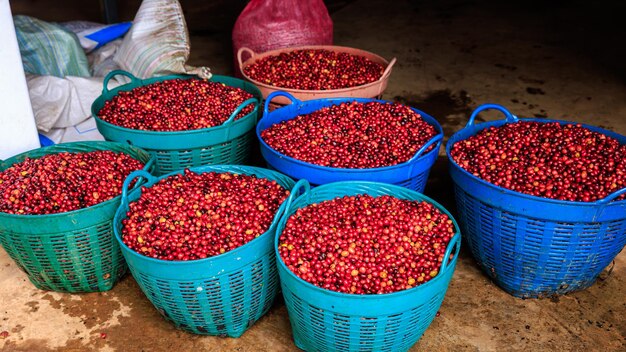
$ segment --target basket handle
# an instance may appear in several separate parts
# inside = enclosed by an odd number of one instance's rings
[[[285,202],[285,213],[291,207],[292,203],[295,199],[299,197],[298,193],[299,194],[302,188],[302,191],[300,195],[303,195],[309,192],[311,188],[309,182],[305,179],[300,179],[294,186]]]
[[[453,249],[454,251],[454,258],[458,257],[460,251],[461,243],[461,238],[460,234],[456,233],[452,238],[448,244],[448,245],[445,252],[443,261],[439,272],[443,272],[448,266],[450,261],[450,257],[452,254]]]
[[[150,157],[147,163],[146,162],[142,170],[149,172],[148,170],[151,170],[154,165],[155,163],[156,165],[156,156],[153,154],[149,154]],[[132,146],[131,144],[131,148],[133,148]]]
[[[379,82],[381,82],[385,80],[390,74],[393,67],[397,61],[398,60],[394,57],[389,63],[383,72],[383,73],[378,81]],[[383,92],[383,86],[379,85],[378,93],[377,96],[380,96]]]
[[[483,111],[492,109],[497,110],[501,112],[505,115],[506,121],[509,123],[514,123],[520,120],[508,110],[504,106],[496,104],[483,104],[474,110],[470,117],[470,118],[465,127],[471,127],[474,125],[474,121],[477,115]]]
[[[288,98],[291,102],[291,104],[297,104],[298,108],[302,105],[302,101],[299,100],[289,93],[288,92],[280,91],[275,91],[268,95],[268,96],[265,101],[264,106],[264,116],[268,114],[269,112],[269,105],[274,98],[280,96]]]
[[[121,207],[124,209],[128,209],[128,194],[131,183],[137,178],[142,178],[146,180],[146,182],[150,182],[157,179],[145,170],[137,170],[128,175],[125,180],[122,187],[122,192]]]
[[[290,194],[281,206],[284,210],[282,212],[278,211],[274,218],[275,222],[278,218],[277,228],[283,226],[286,221],[288,217],[287,215],[291,206],[293,201],[300,196],[307,194],[311,189],[310,185],[308,181],[304,179],[300,179],[294,186],[290,192]],[[302,193],[299,195],[297,194]]]
[[[431,146],[436,143],[437,145],[434,149],[439,149],[444,136],[442,132],[432,138],[428,141],[417,151],[415,155],[408,160],[409,163],[414,161],[421,157],[424,152]]]
[[[102,92],[104,96],[106,94],[109,92],[108,88],[108,84],[111,79],[116,76],[119,75],[125,76],[131,80],[131,83],[138,81],[140,81],[141,80],[128,72],[123,70],[114,70],[107,74],[103,82],[103,88]]]
[[[231,124],[234,120],[237,115],[245,108],[249,105],[252,104],[258,104],[258,100],[255,98],[249,98],[241,104],[233,111],[228,119],[221,125],[226,126],[227,126]]]
[[[256,53],[251,49],[247,47],[241,47],[238,51],[236,57],[237,55],[237,60],[239,65],[239,69],[244,76],[245,76],[243,70],[243,61],[244,61],[242,57],[244,52],[245,53],[249,53],[251,59],[256,57]]]
[[[600,204],[607,204],[623,194],[625,194],[626,192],[626,187],[624,188],[623,188],[610,194],[602,199],[601,199],[595,202],[597,203]]]
[[[385,69],[379,80],[380,81],[381,81],[387,77],[390,73],[393,67],[397,61],[396,57],[393,57]]]

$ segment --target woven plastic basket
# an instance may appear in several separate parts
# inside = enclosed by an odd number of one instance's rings
[[[411,109],[421,115],[423,119],[435,128],[438,134],[421,147],[410,160],[400,164],[386,167],[363,169],[353,169],[328,167],[311,164],[285,155],[270,147],[261,137],[261,132],[280,122],[293,119],[299,115],[311,113],[322,108],[350,101],[367,102],[376,101],[386,103],[386,101],[361,98],[342,98],[301,101],[286,92],[273,92],[265,102],[264,115],[256,128],[257,136],[260,142],[262,155],[270,168],[275,169],[295,179],[305,179],[314,185],[319,185],[334,182],[354,180],[380,182],[394,184],[420,192],[424,191],[430,170],[437,158],[443,136],[443,130],[437,121],[427,114],[416,109]],[[290,100],[291,104],[271,112],[268,111],[269,105],[273,98],[281,96]],[[430,146],[435,146],[430,151],[425,152]]]
[[[166,261],[143,256],[128,248],[121,240],[122,221],[126,216],[129,202],[137,200],[141,194],[141,189],[126,194],[124,190],[122,203],[115,216],[115,234],[132,274],[144,293],[162,315],[181,329],[197,334],[239,337],[271,307],[278,289],[278,280],[275,263],[275,255],[272,247],[275,228],[278,219],[285,209],[285,204],[281,205],[269,230],[257,238],[240,247],[220,255],[200,260],[186,261]],[[190,169],[195,173],[215,172],[228,172],[251,175],[276,181],[283,187],[290,189],[294,186],[294,181],[278,172],[254,167],[225,165],[227,166],[205,166]],[[126,184],[137,177],[147,178],[146,188],[166,177],[183,171],[155,178],[142,171],[129,175]],[[292,193],[289,198],[294,198],[296,194]]]
[[[402,187],[380,183],[351,181],[327,184],[309,190],[308,184],[304,184],[304,193],[293,201],[287,204],[287,208],[277,227],[274,243],[282,289],[288,312],[296,346],[307,351],[406,351],[417,342],[435,317],[443,300],[456,265],[461,242],[458,226],[450,213],[435,201],[419,193]],[[424,284],[410,289],[389,294],[369,295],[354,295],[326,290],[313,285],[301,279],[288,269],[278,254],[279,238],[284,229],[288,217],[298,209],[308,205],[342,196],[350,196],[360,194],[368,194],[374,196],[390,195],[398,198],[430,202],[451,218],[457,231],[449,242],[444,258],[454,257],[443,263],[436,277]],[[294,194],[299,190],[294,188]]]
[[[626,243],[626,200],[614,201],[619,195],[626,193],[626,187],[596,202],[572,202],[537,197],[505,189],[482,180],[466,171],[453,161],[450,155],[451,148],[456,142],[464,140],[490,126],[501,126],[507,123],[514,123],[519,120],[502,106],[489,104],[478,107],[472,114],[466,127],[451,137],[446,148],[450,164],[450,172],[454,183],[460,223],[474,257],[485,273],[507,292],[515,296],[525,298],[562,294],[586,288],[592,285],[603,269],[609,265]],[[481,112],[490,109],[499,110],[506,116],[506,120],[474,124],[475,117]],[[600,128],[585,125],[585,127],[619,140],[622,144],[626,143],[626,137]],[[552,122],[569,124],[573,122],[533,118],[523,120],[543,123]]]
[[[27,275],[30,281],[39,289],[63,292],[89,292],[110,290],[126,271],[126,266],[117,243],[113,237],[112,220],[121,198],[117,197],[90,207],[69,212],[46,215],[19,215],[0,213],[0,242],[8,254]],[[108,142],[75,142],[55,145],[26,152],[6,160],[0,163],[0,172],[27,158],[39,158],[45,155],[63,152],[86,152],[100,150],[109,150],[126,154],[145,163],[144,170],[152,170],[154,161],[149,154],[138,148],[124,144]]]
[[[110,72],[105,78],[102,95],[96,99],[92,105],[91,112],[95,119],[99,132],[108,140],[127,143],[143,148],[156,157],[156,166],[154,174],[160,175],[190,167],[213,164],[242,164],[248,158],[253,141],[254,134],[253,129],[258,119],[260,112],[259,102],[263,99],[261,93],[253,84],[234,78],[223,76],[213,75],[211,81],[224,83],[229,86],[240,88],[255,96],[241,104],[222,125],[209,128],[195,130],[170,132],[135,130],[111,124],[99,118],[98,113],[104,106],[105,102],[111,99],[121,91],[128,91],[141,86],[173,79],[190,79],[196,77],[185,75],[171,75],[141,80],[127,72],[118,70]],[[109,80],[117,75],[129,77],[131,82],[111,90],[107,88]],[[255,104],[254,110],[242,118],[235,120],[235,117],[249,104]]]

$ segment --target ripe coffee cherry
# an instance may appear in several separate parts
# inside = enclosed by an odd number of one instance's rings
[[[465,140],[455,143],[451,150],[451,157],[459,166],[476,176],[495,185],[519,192],[535,196],[560,200],[584,202],[592,202],[602,198],[626,186],[626,145],[622,145],[615,139],[590,130],[578,124],[570,124],[527,122],[521,121],[497,127],[490,127]]]
[[[197,79],[174,79],[151,84],[126,91],[119,92],[115,97],[105,103],[98,115],[101,119],[112,124],[131,129],[157,131],[177,131],[203,129],[220,125],[226,121],[239,105],[253,96],[249,93],[239,88],[231,87],[224,84]],[[254,110],[254,104],[247,106],[235,118],[240,119]]]
[[[366,294],[376,294],[389,293],[411,288],[426,282],[437,276],[448,244],[455,232],[452,220],[430,203],[398,199],[390,196],[373,197],[368,195],[358,195],[339,198],[309,205],[298,210],[288,218],[284,230],[279,239],[279,254],[286,266],[300,278],[322,288],[345,293]]]
[[[185,170],[184,174],[179,174],[168,177],[149,187],[143,187],[141,197],[135,202],[131,203],[127,218],[123,220],[122,239],[129,248],[143,255],[164,260],[175,260],[180,261],[201,259],[221,254],[239,247],[267,232],[280,205],[290,193],[275,181],[241,174],[211,172],[198,174]]]
[[[304,90],[332,90],[359,86],[379,80],[384,72],[384,67],[380,64],[363,57],[346,53],[340,53],[323,49],[313,50],[296,50],[263,58],[244,68],[245,74],[256,81],[277,87]]]
[[[145,164],[127,155],[110,151],[95,151],[91,152],[49,154],[37,159],[26,158],[23,162],[17,163],[0,173],[0,212],[14,214],[49,214],[66,212],[80,209],[95,205],[120,195],[125,178],[132,172],[143,168]]]
[[[260,133],[263,140],[276,151],[299,160],[318,165],[341,168],[374,168],[394,165],[408,161],[425,143],[437,134],[435,128],[422,119],[420,115],[409,108],[400,104],[371,102],[366,103],[351,102],[335,105],[273,125]]]

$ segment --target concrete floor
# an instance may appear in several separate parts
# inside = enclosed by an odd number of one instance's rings
[[[511,3],[454,1],[415,2],[360,0],[334,7],[335,43],[370,50],[388,58],[398,57],[385,98],[399,100],[428,112],[441,122],[448,136],[463,127],[473,107],[486,102],[504,104],[519,116],[548,116],[595,124],[626,135],[626,101],[623,28],[612,28],[623,5],[602,3],[609,8],[602,14],[600,6],[581,2],[564,2],[557,8],[548,8],[540,2]],[[10,336],[0,340],[0,350],[5,351],[294,351],[286,309],[280,299],[269,313],[239,339],[196,336],[177,330],[162,318],[143,295],[131,276],[126,276],[111,292],[73,295],[36,290],[0,248],[0,331],[7,330]],[[584,291],[550,299],[522,300],[507,295],[480,272],[470,254],[464,248],[439,316],[411,351],[626,351],[626,252],[617,256],[612,271],[606,270],[595,285]],[[211,66],[215,73],[231,74],[228,32],[209,32],[192,38],[192,63]],[[444,158],[440,156],[427,189],[428,194],[454,211],[453,198]],[[497,116],[486,114],[485,120]]]

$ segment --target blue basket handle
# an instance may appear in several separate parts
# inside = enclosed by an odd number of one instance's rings
[[[451,261],[450,257],[454,249],[454,258],[457,258],[459,254],[461,245],[461,237],[459,233],[456,233],[452,238],[448,244],[444,256],[444,258],[439,271],[440,273],[444,271],[448,266],[450,261]]]
[[[439,149],[444,136],[442,132],[432,138],[423,145],[416,153],[412,158],[407,161],[407,163],[409,163],[413,162],[423,155],[423,153],[431,146],[436,143],[437,145],[434,149]]]
[[[272,100],[276,97],[280,96],[288,98],[291,102],[291,104],[297,104],[298,108],[302,105],[302,101],[299,100],[289,93],[281,91],[276,91],[268,95],[268,96],[265,101],[264,108],[264,116],[268,114],[269,112],[269,105]]]
[[[128,194],[131,182],[132,183],[137,177],[145,179],[145,182],[150,182],[156,180],[156,177],[152,176],[151,174],[144,170],[137,170],[128,175],[125,180],[122,187],[122,197],[120,206],[124,209],[128,209]]]
[[[474,121],[477,115],[483,111],[493,109],[501,112],[505,115],[507,123],[513,123],[519,121],[519,119],[503,106],[496,104],[483,104],[474,110],[470,117],[470,118],[465,127],[470,127],[474,125]]]
[[[595,202],[598,204],[607,204],[615,199],[620,196],[626,193],[626,187],[624,188],[623,188],[610,194],[602,199],[601,199]]]
[[[222,125],[225,126],[231,124],[239,113],[250,104],[258,104],[258,100],[255,98],[249,98],[237,107],[230,116]]]
[[[142,81],[141,80],[130,73],[126,71],[120,70],[114,70],[107,74],[103,82],[103,88],[102,92],[104,96],[106,94],[109,92],[108,88],[108,84],[111,79],[116,76],[119,75],[125,76],[131,80],[131,83],[138,82]]]

